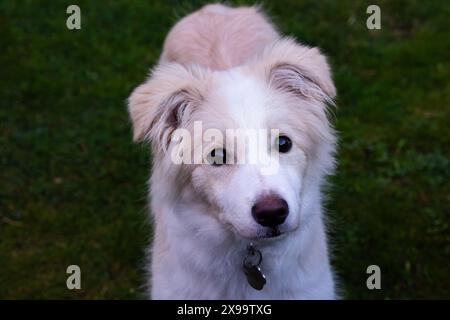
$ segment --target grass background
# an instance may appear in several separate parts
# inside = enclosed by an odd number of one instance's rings
[[[0,3],[0,298],[141,298],[143,251],[151,233],[151,227],[145,223],[146,182],[149,168],[149,151],[147,147],[133,145],[125,100],[133,88],[143,81],[150,67],[157,61],[165,35],[179,17],[201,6],[202,1],[5,1]],[[330,186],[328,208],[333,223],[331,238],[335,251],[332,263],[341,279],[345,298],[383,299],[404,298],[450,298],[450,189],[449,180],[450,54],[449,1],[346,1],[285,0],[263,2],[264,7],[283,33],[291,35],[305,43],[320,47],[329,56],[339,94],[335,125],[340,133],[339,166]],[[82,268],[82,291],[66,290],[66,266],[76,264]],[[66,7],[74,2],[82,10],[82,30],[70,31],[66,28]],[[369,291],[366,287],[366,267],[372,264],[380,265],[382,273],[382,290]],[[371,31],[366,28],[366,8],[370,3],[381,6],[382,30]],[[231,1],[235,4],[252,3],[247,1]]]

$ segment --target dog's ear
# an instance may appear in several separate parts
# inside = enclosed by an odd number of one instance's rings
[[[284,91],[289,92],[302,97],[315,99],[324,102],[331,103],[336,94],[336,90],[331,78],[330,69],[325,57],[317,48],[312,48],[298,44],[293,40],[289,38],[285,38],[276,42],[267,48],[258,60],[263,64],[264,71],[271,87]]]
[[[182,125],[188,119],[190,114],[195,107],[202,102],[202,87],[206,72],[198,67],[187,67],[174,63],[159,65],[151,74],[147,81],[140,85],[133,91],[128,100],[128,109],[133,125],[133,138],[135,142],[148,141],[163,148],[167,147],[170,142],[171,135],[174,130]]]

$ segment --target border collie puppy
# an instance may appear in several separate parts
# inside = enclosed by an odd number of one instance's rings
[[[135,89],[128,100],[129,113],[133,124],[134,141],[151,143],[153,158],[153,167],[150,183],[151,214],[154,222],[154,239],[149,254],[149,291],[153,299],[335,299],[335,286],[329,260],[322,205],[323,199],[321,190],[327,175],[333,172],[336,138],[327,116],[327,105],[332,104],[336,92],[326,59],[318,49],[299,44],[291,38],[283,38],[257,7],[232,8],[218,4],[208,5],[180,20],[168,34],[160,60],[146,81]]]

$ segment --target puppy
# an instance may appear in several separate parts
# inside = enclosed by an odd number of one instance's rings
[[[149,254],[150,267],[149,290],[153,299],[335,299],[335,286],[329,262],[322,206],[321,188],[334,167],[335,134],[327,118],[327,105],[331,104],[336,93],[326,59],[318,49],[298,44],[292,39],[282,37],[257,7],[232,8],[217,4],[204,7],[179,21],[168,34],[159,63],[146,81],[135,89],[129,98],[129,112],[133,125],[134,141],[152,143],[153,167],[150,183],[151,210],[154,223],[154,240]],[[229,147],[230,133],[244,130],[263,132],[265,143],[246,138],[241,148]],[[264,163],[254,154],[264,154],[271,164],[270,168]],[[215,139],[205,138],[207,129],[215,133]],[[186,161],[176,161],[180,156]]]

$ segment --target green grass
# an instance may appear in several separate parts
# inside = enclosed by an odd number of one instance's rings
[[[144,277],[142,265],[144,248],[151,237],[151,226],[145,223],[146,184],[150,161],[148,147],[133,145],[125,101],[134,86],[142,82],[151,66],[157,61],[165,35],[177,18],[201,5],[201,1],[76,1],[82,12],[82,30],[69,32],[65,27],[66,7],[74,1],[5,1],[0,1],[0,165],[0,298],[140,298]],[[369,32],[365,26],[367,6],[373,2],[343,1],[288,0],[262,3],[282,31],[308,44],[318,46],[329,56],[339,94],[335,125],[340,133],[339,166],[329,189],[328,211],[332,221],[331,240],[335,248],[333,264],[341,280],[345,298],[450,298],[450,183],[449,154],[450,80],[450,5],[444,1],[376,1],[382,12],[382,30]],[[82,291],[70,291],[65,288],[66,266],[77,263],[82,269]],[[382,273],[382,290],[369,291],[366,287],[366,267],[372,264],[380,265]]]

